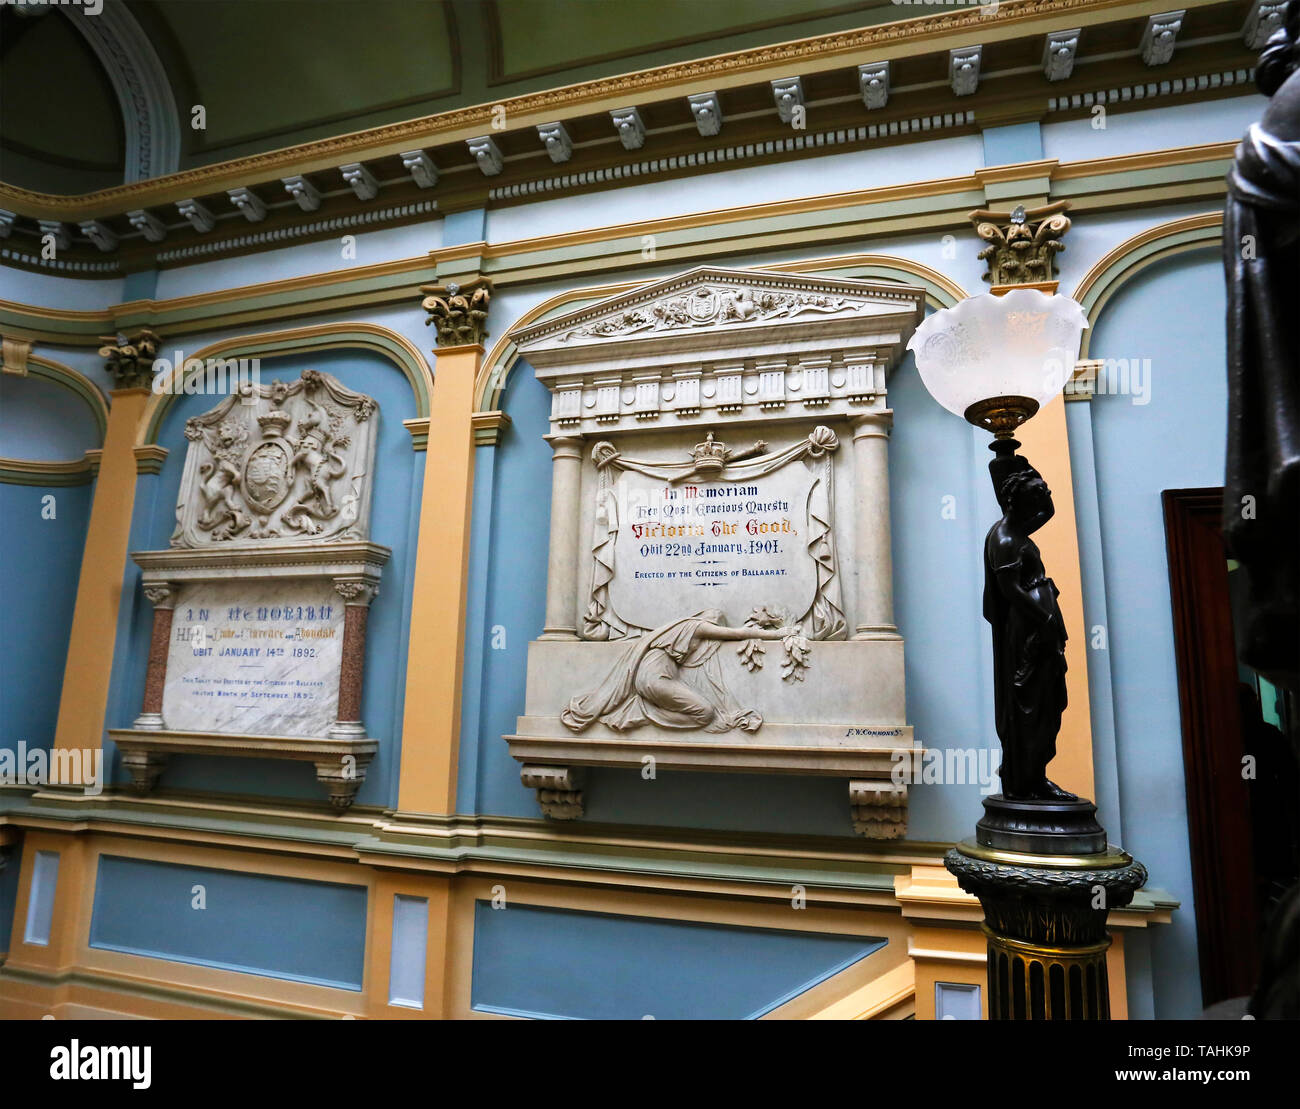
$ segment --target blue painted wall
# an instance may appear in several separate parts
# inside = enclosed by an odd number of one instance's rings
[[[544,1018],[599,1019],[735,1019],[757,1018],[884,946],[884,939],[702,924],[524,906],[496,909],[482,900],[476,904],[473,965],[472,1005],[477,1010]]]
[[[48,748],[54,735],[93,486],[87,485],[51,487],[0,484],[0,568],[0,599],[8,626],[23,629],[23,649],[10,652],[0,675],[0,747],[16,750],[18,743]],[[0,376],[0,457],[37,461],[79,460],[86,450],[100,446],[100,430],[86,402],[61,384],[39,377]]]
[[[86,450],[101,446],[99,426],[88,403],[67,387],[54,381],[32,375],[21,377],[10,374],[0,374],[0,457],[38,461],[60,461],[80,459]]]
[[[89,943],[92,947],[358,991],[363,987],[367,892],[365,887],[285,878],[103,855],[99,861]],[[203,908],[196,907],[197,886],[202,887]]]
[[[303,369],[314,368],[333,374],[348,387],[372,395],[380,407],[370,531],[372,540],[393,549],[369,617],[363,715],[369,734],[381,743],[357,797],[357,804],[390,805],[396,802],[411,586],[414,564],[414,530],[424,456],[412,450],[410,436],[401,421],[415,415],[415,401],[407,380],[393,362],[368,352],[343,350],[262,360],[262,380],[295,380]],[[292,798],[327,804],[309,763],[173,755],[161,781],[164,787]],[[175,512],[187,444],[183,432],[186,419],[214,408],[220,397],[197,395],[178,397],[166,416],[157,441],[170,451],[160,475],[140,478],[132,527],[131,550],[166,548],[175,524]],[[107,726],[128,727],[141,709],[153,610],[139,588],[140,571],[132,561],[126,568]],[[111,743],[115,781],[126,781],[115,746]]]
[[[90,507],[92,485],[49,487],[0,484],[0,568],[0,600],[8,627],[22,630],[22,649],[10,651],[0,672],[0,746],[16,751],[18,743],[49,748],[54,736]],[[54,497],[54,519],[43,519],[43,497]]]
[[[1183,902],[1171,925],[1157,928],[1150,934],[1156,1017],[1193,1017],[1201,1008],[1176,669],[1161,496],[1164,489],[1222,485],[1226,418],[1224,299],[1221,266],[1216,248],[1173,257],[1140,273],[1111,299],[1092,336],[1090,352],[1093,358],[1151,359],[1150,402],[1142,405],[1125,395],[1098,396],[1090,402],[1100,518],[1100,553],[1105,581],[1120,801],[1126,848],[1148,866],[1152,885],[1165,888]]]

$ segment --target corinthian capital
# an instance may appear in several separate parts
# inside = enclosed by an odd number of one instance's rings
[[[422,286],[420,291],[426,294],[421,306],[429,315],[425,322],[435,326],[437,334],[437,346],[442,347],[482,344],[487,334],[487,318],[492,289],[490,281],[480,278],[463,287],[451,281],[444,286]]]

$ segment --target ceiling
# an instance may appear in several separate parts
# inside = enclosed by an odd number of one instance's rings
[[[178,169],[186,169],[475,104],[489,103],[542,89],[892,20],[912,13],[887,0],[529,0],[104,0],[123,7],[148,43],[174,100],[180,133]],[[122,183],[125,154],[123,117],[113,83],[76,22],[90,18],[77,7],[56,6],[36,16],[0,7],[0,181],[41,192],[72,196]],[[195,106],[202,106],[204,127],[192,127]]]

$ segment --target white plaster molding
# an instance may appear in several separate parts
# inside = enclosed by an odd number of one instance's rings
[[[859,83],[865,106],[871,110],[883,108],[888,102],[890,87],[890,61],[863,64],[858,66]]]
[[[801,79],[796,75],[795,77],[774,80],[770,82],[778,115],[782,123],[791,124],[794,119],[795,109],[804,107],[805,102]]]
[[[717,92],[708,92],[688,96],[688,104],[700,135],[704,137],[711,137],[719,134],[723,120],[719,98]]]
[[[51,236],[58,250],[63,251],[68,249],[72,243],[68,228],[63,222],[55,220],[38,220],[38,225],[41,237]]]
[[[104,0],[101,12],[91,17],[79,7],[58,7],[84,37],[99,58],[116,93],[123,118],[126,142],[125,184],[161,176],[177,171],[180,153],[180,122],[176,103],[161,60],[147,36],[121,0]]]
[[[1243,41],[1248,48],[1254,51],[1262,50],[1269,37],[1283,25],[1287,0],[1255,0],[1242,29]]]
[[[815,385],[811,408],[844,415],[876,403],[883,392],[883,370],[895,364],[904,338],[919,321],[923,294],[906,286],[704,266],[518,330],[510,336],[552,393],[552,431],[557,434],[608,432],[639,426],[704,423],[722,416],[751,420],[765,419],[797,400],[789,415],[803,414],[810,405],[785,385],[787,367]],[[835,370],[864,365],[866,374]],[[881,367],[880,388],[876,387],[874,367]]]
[[[1047,79],[1054,82],[1068,79],[1073,71],[1082,29],[1076,29],[1052,32],[1046,36],[1042,61],[1043,72]]]
[[[430,198],[418,202],[364,210],[345,215],[323,218],[285,227],[253,232],[226,238],[215,242],[196,242],[159,252],[157,260],[165,262],[222,253],[243,247],[272,243],[280,245],[286,240],[312,235],[324,230],[340,230],[385,222],[437,210],[437,202]],[[116,263],[89,263],[83,262],[72,268],[87,268],[91,267],[118,268]]]
[[[372,200],[378,195],[379,183],[369,169],[360,163],[349,163],[341,166],[340,170],[343,180],[352,190],[359,200],[366,201]]]
[[[636,107],[612,110],[610,115],[624,149],[629,150],[639,149],[644,145],[646,134],[644,124]]]
[[[282,178],[285,189],[303,211],[310,212],[319,209],[321,204],[321,197],[319,192],[313,184],[305,177],[301,175],[296,175]]]
[[[238,187],[227,190],[227,194],[231,201],[240,211],[249,222],[259,222],[266,218],[267,210],[265,203],[249,187]]]
[[[500,175],[504,167],[504,161],[501,153],[494,140],[491,136],[481,136],[466,140],[466,144],[470,153],[475,159],[482,173],[486,176]]]
[[[1095,92],[1077,93],[1067,96],[1049,98],[1048,112],[1066,111],[1099,104],[1110,104],[1153,99],[1239,85],[1252,85],[1254,78],[1254,68],[1218,72],[1112,88]]]
[[[1166,13],[1149,16],[1139,45],[1139,51],[1145,64],[1152,66],[1167,64],[1174,55],[1177,37],[1181,29],[1186,12],[1182,9]]]
[[[166,227],[158,217],[144,209],[127,212],[128,219],[132,226],[143,235],[146,240],[152,242],[162,242],[166,236]]]
[[[108,226],[101,221],[92,219],[80,222],[79,226],[81,230],[101,252],[109,253],[117,248],[119,242],[118,237]]]
[[[211,232],[215,225],[215,218],[203,203],[193,198],[188,198],[176,202],[177,210],[191,225],[195,230],[201,233]]]
[[[569,161],[572,155],[572,144],[566,129],[561,121],[537,125],[536,129],[539,137],[545,146],[552,163],[560,164]]]
[[[978,89],[982,56],[982,46],[956,48],[949,50],[949,82],[955,96],[973,95]]]
[[[434,187],[438,180],[438,171],[429,155],[422,148],[413,151],[403,152],[400,156],[404,167],[411,175],[416,185],[423,189]]]

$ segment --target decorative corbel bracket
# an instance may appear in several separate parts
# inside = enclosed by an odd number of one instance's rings
[[[524,787],[535,790],[539,805],[544,816],[559,820],[572,820],[583,816],[582,768],[524,764],[520,768],[521,781]]]
[[[849,796],[854,833],[870,839],[894,839],[903,837],[906,833],[908,810],[908,790],[906,784],[896,784],[890,780],[850,780],[849,785]]]
[[[858,68],[860,86],[865,106],[870,110],[877,110],[885,107],[888,101],[890,88],[890,62],[886,60],[882,62],[862,64]]]
[[[629,150],[639,149],[644,145],[646,134],[643,121],[636,107],[612,110],[610,115],[624,149]]]
[[[1182,9],[1171,12],[1149,16],[1139,46],[1139,51],[1145,64],[1149,66],[1156,66],[1166,64],[1172,59],[1175,51],[1177,37],[1181,29],[1186,12]]]
[[[707,92],[688,96],[688,104],[700,135],[704,137],[711,137],[719,134],[722,126],[722,112],[717,92]]]
[[[537,125],[537,134],[545,147],[552,162],[558,164],[569,161],[572,155],[572,144],[569,134],[561,121]]]

